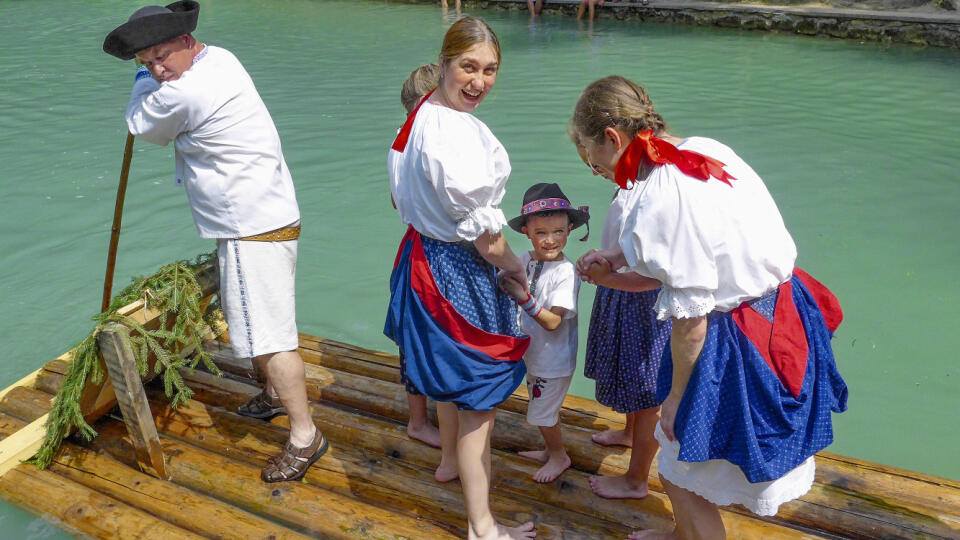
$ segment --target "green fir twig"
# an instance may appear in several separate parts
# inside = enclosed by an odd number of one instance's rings
[[[222,373],[202,347],[202,337],[212,322],[201,309],[202,291],[195,273],[213,258],[215,254],[206,254],[198,257],[195,262],[181,261],[161,267],[155,275],[134,279],[131,284],[113,298],[107,310],[93,317],[96,324],[88,336],[76,347],[66,376],[57,394],[45,425],[46,434],[40,450],[28,461],[43,469],[51,463],[64,438],[75,428],[88,441],[98,434],[84,419],[80,406],[81,395],[88,382],[100,384],[105,374],[101,368],[98,335],[108,324],[117,322],[131,329],[130,338],[138,371],[142,377],[148,375],[148,357],[151,352],[157,359],[153,372],[162,377],[165,393],[174,408],[190,399],[194,393],[184,382],[180,369],[186,367],[192,370],[201,362],[209,370],[218,376]],[[136,321],[117,312],[121,308],[141,298],[145,299],[146,307],[160,311],[162,321],[174,317],[172,328],[168,330],[162,326],[155,330],[149,330]],[[192,348],[196,354],[187,359],[177,351]]]

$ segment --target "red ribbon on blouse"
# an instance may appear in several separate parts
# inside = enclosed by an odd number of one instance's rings
[[[423,103],[434,93],[435,89],[425,95],[414,109],[409,114],[405,122],[401,128],[391,147],[392,149],[402,153],[405,149],[416,116]]]
[[[717,160],[690,150],[680,150],[672,144],[654,135],[652,130],[645,130],[639,133],[628,146],[616,165],[615,176],[615,182],[621,189],[626,189],[629,181],[635,181],[644,158],[655,164],[672,164],[676,166],[685,174],[706,182],[711,176],[733,187],[730,181],[737,179],[723,170],[724,164]]]

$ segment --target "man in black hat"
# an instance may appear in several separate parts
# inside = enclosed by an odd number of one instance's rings
[[[125,117],[130,131],[135,136],[160,145],[175,144],[176,183],[185,187],[199,236],[217,240],[223,310],[231,333],[231,342],[236,356],[253,358],[268,377],[265,391],[237,410],[241,414],[262,419],[288,412],[291,426],[290,439],[283,452],[261,471],[264,482],[296,480],[327,450],[327,441],[312,422],[307,401],[304,364],[297,351],[298,337],[295,319],[294,283],[300,216],[292,180],[282,154],[278,133],[267,110],[244,67],[228,50],[199,43],[191,34],[197,26],[199,4],[191,0],[184,0],[165,6],[148,6],[140,9],[104,39],[104,51],[123,60],[136,58],[139,66]]]

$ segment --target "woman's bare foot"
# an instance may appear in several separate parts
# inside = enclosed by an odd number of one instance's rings
[[[436,482],[445,483],[453,480],[459,477],[458,467],[456,462],[451,463],[445,463],[442,459],[440,464],[435,471],[435,478]]]
[[[589,481],[591,488],[595,494],[601,497],[609,499],[622,499],[627,498],[640,499],[648,496],[648,489],[647,482],[637,485],[630,481],[624,476],[605,477],[603,476],[590,476]]]
[[[474,534],[472,527],[468,527],[468,540],[522,540],[536,538],[536,530],[533,522],[528,522],[516,527],[507,527],[498,523],[487,534],[481,535]]]
[[[413,423],[408,423],[407,430],[408,437],[412,439],[420,441],[434,448],[440,448],[441,445],[439,429],[431,423],[427,422],[419,426],[414,426]]]
[[[631,434],[625,430],[607,430],[602,432],[593,434],[591,438],[593,442],[605,446],[619,446],[632,447],[632,434]]]
[[[635,531],[628,535],[627,540],[677,540],[680,538],[676,530],[668,533],[652,530],[641,530],[639,531]]]

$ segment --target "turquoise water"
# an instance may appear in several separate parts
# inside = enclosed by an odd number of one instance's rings
[[[579,91],[592,80],[616,72],[643,83],[676,134],[712,136],[731,146],[765,178],[797,243],[802,265],[839,296],[847,317],[833,341],[839,366],[851,389],[850,410],[836,418],[836,441],[831,451],[960,480],[960,418],[955,390],[960,378],[953,339],[959,327],[960,279],[955,269],[960,260],[960,185],[956,172],[960,134],[960,66],[956,52],[689,27],[600,21],[591,29],[566,18],[547,16],[531,24],[525,12],[471,12],[487,19],[500,36],[505,58],[497,86],[477,112],[509,150],[514,170],[503,205],[508,215],[517,212],[524,189],[537,181],[558,181],[575,203],[591,205],[596,225],[590,243],[571,242],[566,253],[573,259],[596,245],[613,184],[590,175],[565,138],[564,129]],[[197,38],[233,50],[252,75],[277,124],[297,189],[305,226],[298,269],[298,317],[301,331],[383,350],[392,349],[381,333],[389,271],[403,228],[390,207],[385,168],[386,150],[403,118],[398,86],[413,67],[434,60],[449,20],[433,7],[372,2],[271,1],[226,3],[203,1]],[[0,0],[0,161],[3,165],[0,306],[4,358],[0,366],[0,385],[6,386],[76,344],[91,328],[89,317],[99,308],[104,264],[125,133],[122,117],[132,79],[132,66],[101,53],[102,37],[133,10],[128,2],[33,2]],[[197,239],[184,195],[172,182],[172,149],[136,143],[117,266],[117,287],[166,263],[213,249],[211,242]],[[0,526],[13,537],[52,538],[63,534],[9,506],[0,508]],[[580,298],[582,347],[594,290],[585,285]],[[592,398],[592,381],[577,379],[573,392]],[[526,249],[524,237],[508,232],[513,248]]]

